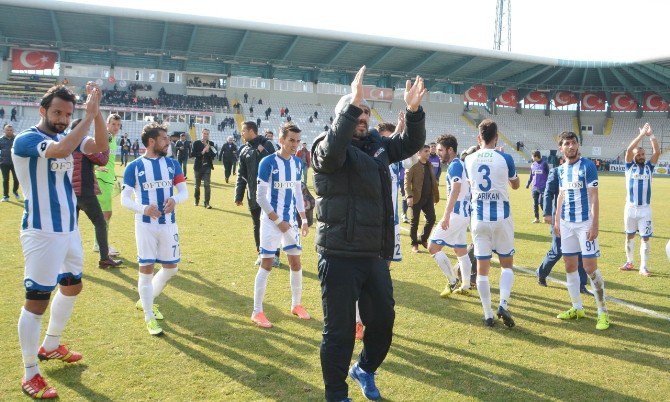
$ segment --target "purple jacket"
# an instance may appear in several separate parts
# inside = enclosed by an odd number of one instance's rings
[[[527,189],[532,182],[533,186],[531,189],[544,192],[546,185],[549,172],[549,166],[545,160],[541,160],[538,162],[533,162],[530,169],[530,176],[526,187]]]
[[[428,160],[434,168],[434,172],[435,176],[439,183],[439,179],[441,171],[441,162],[439,156],[436,154],[430,154]]]

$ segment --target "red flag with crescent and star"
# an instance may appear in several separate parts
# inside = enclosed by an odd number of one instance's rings
[[[531,91],[524,99],[524,103],[527,104],[536,104],[545,105],[547,104],[549,99],[548,98],[547,94],[545,92],[535,91]]]
[[[557,91],[554,96],[554,103],[556,107],[560,107],[575,104],[579,101],[575,93],[568,91]]]
[[[14,48],[12,51],[12,70],[39,70],[52,69],[55,63],[58,59],[58,53],[50,51],[46,51]]]
[[[470,102],[487,103],[487,91],[485,85],[477,84],[468,89],[464,94],[465,101]]]
[[[508,89],[499,96],[496,100],[496,104],[501,106],[516,107],[518,99],[518,93],[516,89]]]
[[[589,111],[590,110],[606,110],[605,99],[605,94],[602,92],[583,92],[581,99],[581,110]]]
[[[612,111],[637,111],[637,102],[630,94],[623,92],[612,92],[610,100],[610,107]]]
[[[661,96],[656,93],[652,92],[645,92],[644,94],[642,107],[644,111],[661,111],[666,112],[669,108],[668,102],[665,101]]]
[[[375,101],[392,102],[394,98],[394,93],[393,89],[389,88],[381,88],[374,86],[363,86],[364,99],[371,101]]]

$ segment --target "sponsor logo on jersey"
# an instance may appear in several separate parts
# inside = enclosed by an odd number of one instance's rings
[[[648,174],[641,174],[637,173],[631,175],[631,178],[637,180],[646,180],[650,178],[650,175]]]
[[[173,185],[171,180],[157,180],[159,181],[146,182],[142,184],[142,187],[145,191],[157,189],[173,187],[171,186]]]
[[[50,166],[50,170],[54,172],[64,172],[74,168],[74,164],[72,161],[54,160],[56,161],[51,161],[49,165]]]
[[[567,182],[564,188],[565,189],[572,190],[581,189],[584,187],[584,183],[582,181],[578,181],[576,182]],[[597,182],[595,182],[594,185],[597,186]]]
[[[276,189],[289,189],[294,188],[297,186],[297,182],[287,181],[277,181],[273,183],[273,188]]]
[[[169,173],[174,174],[174,169],[172,167],[168,167],[168,169]]]
[[[145,175],[145,172],[144,171],[140,171],[138,174],[139,177],[141,177]]]

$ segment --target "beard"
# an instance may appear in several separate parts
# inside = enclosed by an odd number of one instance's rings
[[[167,148],[159,149],[154,148],[154,153],[162,157],[168,156],[167,155]]]
[[[365,122],[360,122],[359,120],[356,127],[354,132],[353,137],[358,139],[366,137],[368,135],[368,131],[369,125]],[[360,125],[364,125],[364,128],[359,128],[359,124]]]
[[[67,124],[53,124],[45,115],[45,124],[50,131],[56,133],[62,133],[67,128]]]

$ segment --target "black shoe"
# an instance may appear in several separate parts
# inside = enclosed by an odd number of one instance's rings
[[[195,200],[197,201],[194,201],[194,206],[197,206],[195,207],[199,206],[199,201]]]
[[[590,295],[592,296],[594,294],[585,287],[581,287],[580,289],[580,293]]]
[[[483,321],[484,325],[488,327],[493,327],[495,324],[495,322],[493,318],[484,318]]]
[[[504,325],[510,328],[514,327],[515,325],[514,321],[509,311],[505,309],[501,306],[500,305],[497,311],[497,316],[498,318],[502,318]]]
[[[536,271],[537,281],[537,283],[541,286],[547,287],[546,277],[541,277],[539,271]]]
[[[206,204],[203,206],[207,209],[212,209],[211,205],[207,204]]]
[[[115,260],[111,258],[107,258],[107,259],[99,261],[99,268],[104,268],[102,269],[108,268],[112,268],[120,266],[123,262],[120,260]]]

